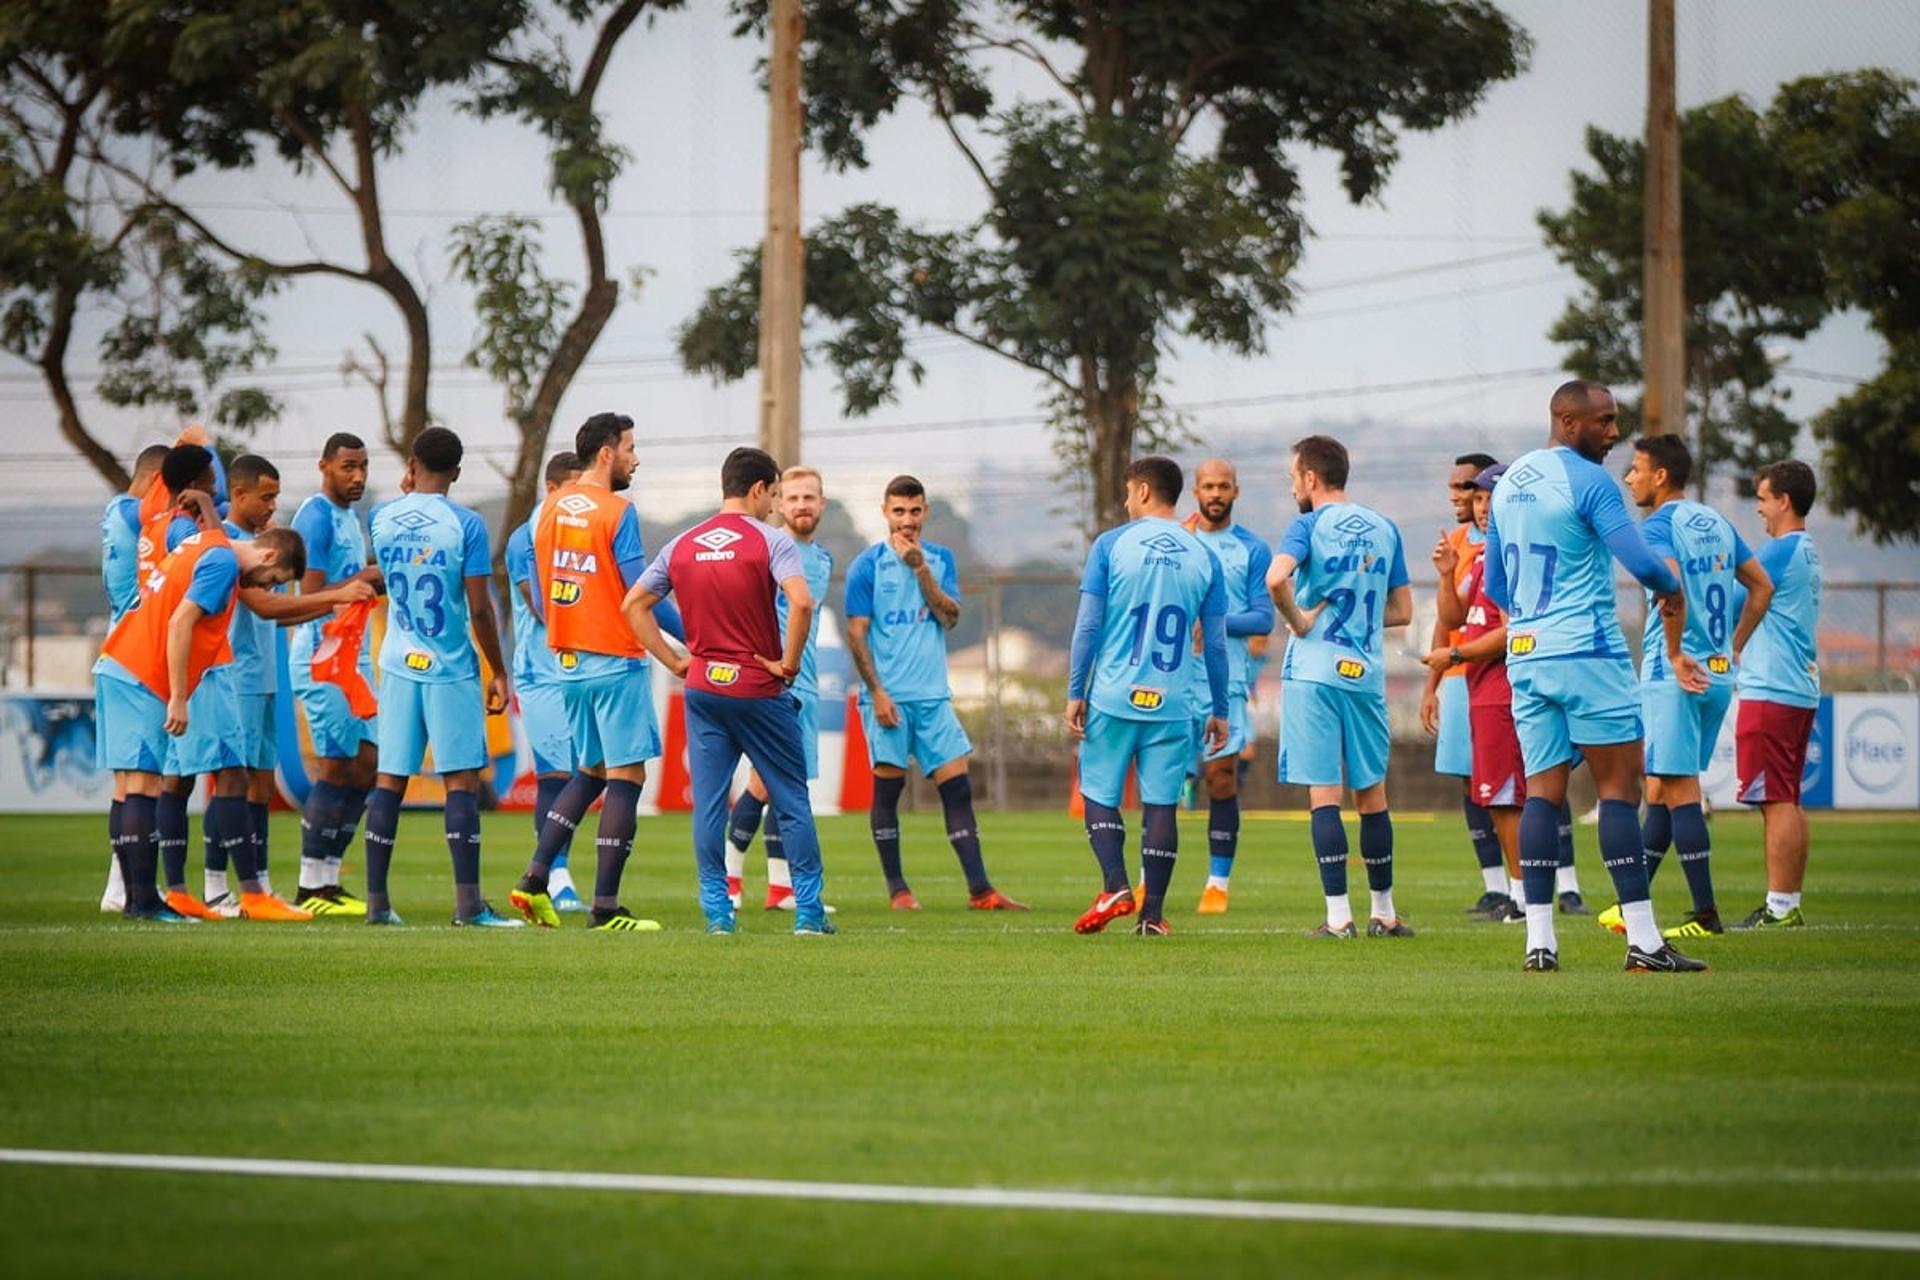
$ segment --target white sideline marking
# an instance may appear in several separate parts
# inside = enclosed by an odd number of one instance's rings
[[[0,1164],[116,1169],[198,1174],[516,1188],[542,1188],[968,1208],[1077,1212],[1535,1234],[1920,1252],[1920,1233],[1716,1222],[1445,1210],[1400,1207],[1052,1191],[470,1167],[339,1162],[0,1148]]]

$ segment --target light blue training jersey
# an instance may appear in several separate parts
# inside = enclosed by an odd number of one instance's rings
[[[103,582],[110,608],[109,628],[139,600],[138,549],[140,534],[140,501],[129,494],[121,493],[110,499],[103,513],[100,525]]]
[[[478,677],[479,658],[470,635],[466,580],[490,574],[490,545],[484,524],[476,513],[439,493],[414,493],[382,503],[369,518],[375,557],[385,578],[388,595],[388,623],[380,650],[380,670],[423,682],[448,682]]]
[[[845,611],[846,617],[871,619],[867,641],[880,683],[895,702],[934,700],[951,698],[947,667],[946,629],[928,606],[914,570],[909,569],[886,541],[869,547],[851,564],[846,583]],[[953,554],[942,545],[922,541],[921,548],[942,591],[957,601],[961,598]],[[871,695],[863,686],[860,696],[864,702]]]
[[[244,694],[269,694],[277,691],[277,666],[275,649],[277,624],[255,613],[243,600],[237,603],[230,620],[230,642],[233,658],[229,680],[234,692]],[[229,538],[234,543],[254,541],[255,534],[228,520],[222,523]]]
[[[1197,678],[1191,672],[1202,663],[1193,653],[1194,624],[1202,621],[1209,632],[1223,637],[1229,599],[1222,565],[1200,537],[1174,520],[1145,516],[1102,534],[1091,547],[1080,589],[1082,595],[1103,603],[1103,619],[1095,648],[1073,669],[1068,697],[1086,699],[1093,711],[1124,720],[1176,721],[1227,714],[1228,681],[1213,689],[1204,667]]]
[[[1752,558],[1752,553],[1728,520],[1714,509],[1690,500],[1674,500],[1661,505],[1641,524],[1641,532],[1653,554],[1678,565],[1687,613],[1681,649],[1699,664],[1711,683],[1732,684],[1735,679],[1730,643],[1738,616],[1737,568]],[[1667,655],[1664,631],[1652,591],[1648,592],[1641,674],[1642,684],[1671,682],[1674,677]]]
[[[1275,626],[1275,609],[1265,581],[1273,556],[1266,543],[1237,522],[1218,532],[1195,527],[1192,532],[1221,562],[1227,610],[1225,621],[1231,695],[1244,697],[1250,687],[1252,670],[1248,647],[1249,637],[1269,635]],[[1195,669],[1196,690],[1205,675]]]
[[[319,569],[325,574],[324,586],[334,586],[365,569],[368,558],[366,535],[353,508],[337,506],[322,493],[309,496],[296,511],[290,526],[301,535],[305,544],[308,571]],[[290,641],[290,663],[295,671],[308,667],[326,619],[321,617],[297,626]],[[371,655],[363,648],[360,666],[370,675],[372,668]]]
[[[537,593],[541,589],[535,570],[533,534],[540,512],[537,504],[527,522],[513,531],[508,540],[505,561],[510,587],[511,621],[514,639],[512,673],[516,686],[538,686],[553,683],[559,678],[557,659],[548,644],[544,618],[529,605],[523,586]]]
[[[832,556],[824,547],[794,538],[804,574],[807,581],[814,608],[800,670],[791,687],[796,696],[812,699],[818,697],[818,684],[816,643],[822,611],[830,585],[833,566]],[[783,644],[788,613],[787,601],[784,591],[776,591],[775,599],[777,616]]]
[[[1332,503],[1300,516],[1284,534],[1276,552],[1296,559],[1295,599],[1304,611],[1323,604],[1307,636],[1291,639],[1282,666],[1283,678],[1385,695],[1384,618],[1388,594],[1409,582],[1401,536],[1396,526],[1379,513],[1355,503]]]
[[[1736,686],[1743,697],[1808,708],[1819,705],[1820,685],[1816,648],[1817,628],[1822,592],[1822,569],[1819,555],[1806,531],[1800,529],[1768,542],[1756,554],[1774,584],[1774,595],[1741,656]]]

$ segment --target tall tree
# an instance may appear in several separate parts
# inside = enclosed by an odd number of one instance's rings
[[[1125,4],[1123,0],[813,0],[807,12],[806,103],[808,138],[833,166],[865,166],[864,131],[911,99],[924,107],[980,182],[987,212],[960,231],[917,228],[883,205],[858,205],[824,221],[807,239],[808,312],[826,327],[812,349],[836,371],[848,413],[862,415],[896,396],[900,376],[923,376],[906,343],[916,329],[948,333],[1034,372],[1049,395],[1059,454],[1088,474],[1096,530],[1122,521],[1120,475],[1137,448],[1162,446],[1179,428],[1157,395],[1161,357],[1180,335],[1244,355],[1263,351],[1268,321],[1287,310],[1306,231],[1293,146],[1301,143],[1337,153],[1350,199],[1376,198],[1397,156],[1398,131],[1435,129],[1469,112],[1492,83],[1518,74],[1529,47],[1524,33],[1487,0],[1199,0],[1179,6]],[[758,253],[745,252],[735,278],[711,291],[678,340],[685,366],[730,380],[757,364]],[[1051,87],[1046,95],[997,99],[987,60],[1005,55],[1023,62]],[[736,0],[744,32],[764,31],[766,0]]]

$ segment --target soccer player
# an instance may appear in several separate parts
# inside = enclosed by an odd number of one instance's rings
[[[830,585],[833,566],[832,555],[813,540],[826,504],[820,472],[806,466],[791,466],[780,477],[778,504],[784,526],[796,545],[814,608],[799,672],[790,689],[800,704],[799,716],[808,780],[818,777],[818,688],[816,642],[821,613]],[[748,847],[760,823],[768,798],[764,782],[757,773],[750,773],[746,787],[733,806],[729,822],[726,868],[729,897],[737,909],[742,897],[741,877]],[[764,909],[795,909],[790,867],[782,851],[778,823],[768,820],[765,838],[769,882]],[[786,626],[787,598],[784,592],[775,596],[780,626]]]
[[[1488,891],[1489,909],[1474,912],[1477,919],[1500,923],[1523,922],[1525,896],[1518,855],[1518,830],[1525,794],[1525,773],[1511,708],[1511,691],[1505,669],[1506,619],[1485,593],[1485,559],[1475,550],[1467,578],[1456,591],[1446,588],[1455,578],[1461,553],[1458,541],[1444,533],[1434,549],[1434,562],[1441,578],[1436,634],[1449,642],[1432,650],[1422,660],[1434,674],[1463,669],[1469,709],[1472,772],[1468,780],[1468,800],[1487,812],[1502,861],[1500,889]],[[1470,502],[1472,523],[1485,535],[1492,491],[1506,468],[1496,463],[1475,474]]]
[[[417,436],[409,452],[407,492],[373,510],[369,523],[374,554],[388,591],[388,622],[380,649],[381,692],[377,783],[368,805],[366,826],[367,924],[394,927],[405,923],[391,905],[388,881],[404,790],[430,747],[445,789],[444,832],[453,867],[456,926],[523,928],[525,921],[499,916],[481,896],[479,790],[483,770],[489,765],[485,717],[504,713],[510,692],[489,585],[492,552],[481,517],[448,498],[465,451],[456,432],[431,426]],[[484,655],[490,671],[483,697],[479,655]]]
[[[366,808],[376,771],[377,716],[355,717],[344,691],[335,683],[314,679],[311,665],[323,622],[316,620],[297,627],[289,645],[289,683],[303,706],[316,762],[316,774],[303,808],[301,861],[296,902],[320,915],[365,916],[365,901],[345,889],[339,882],[342,857]],[[369,565],[365,534],[354,506],[364,495],[370,464],[363,440],[341,431],[326,439],[318,465],[322,490],[302,502],[291,523],[308,548],[308,567],[301,584],[301,593],[316,592],[357,578],[380,590],[379,570]],[[373,684],[372,653],[363,650],[358,669],[369,685]]]
[[[1788,460],[1762,467],[1756,479],[1756,506],[1770,540],[1756,555],[1775,588],[1772,599],[1744,651],[1736,651],[1740,703],[1736,723],[1736,768],[1740,801],[1761,808],[1768,883],[1766,901],[1736,926],[1740,929],[1802,927],[1801,896],[1809,848],[1808,822],[1800,803],[1800,788],[1820,687],[1815,639],[1822,592],[1822,564],[1804,525],[1816,495],[1815,473],[1804,462]]]
[[[1203,460],[1194,473],[1194,493],[1198,509],[1191,529],[1222,564],[1228,611],[1224,622],[1229,672],[1227,741],[1220,747],[1203,751],[1203,780],[1210,800],[1208,821],[1209,875],[1197,909],[1199,914],[1226,914],[1230,884],[1241,823],[1239,796],[1240,755],[1250,743],[1248,700],[1251,692],[1250,639],[1266,637],[1275,627],[1275,613],[1264,583],[1272,557],[1265,542],[1232,519],[1240,490],[1234,466],[1222,458]],[[1210,702],[1198,696],[1193,701],[1195,740],[1198,747]],[[1191,673],[1198,695],[1203,672]]]
[[[1123,476],[1128,523],[1101,535],[1090,551],[1082,582],[1072,644],[1066,720],[1071,734],[1080,741],[1079,776],[1087,834],[1103,877],[1103,889],[1075,925],[1076,933],[1094,933],[1136,909],[1125,861],[1125,826],[1120,810],[1128,768],[1135,767],[1143,807],[1141,853],[1144,884],[1135,934],[1168,935],[1163,906],[1178,849],[1177,807],[1194,746],[1192,726],[1196,700],[1204,697],[1203,747],[1212,757],[1228,744],[1231,677],[1225,621],[1229,607],[1225,571],[1200,537],[1176,521],[1174,509],[1184,483],[1178,465],[1161,456],[1131,461]],[[1195,623],[1200,625],[1206,692],[1182,669],[1191,661]]]
[[[237,733],[236,714],[225,679],[208,677],[230,662],[229,627],[239,584],[266,588],[291,580],[304,569],[303,546],[292,531],[273,530],[237,547],[226,538],[208,495],[187,492],[182,499],[198,516],[201,528],[164,557],[143,585],[141,599],[109,634],[94,669],[102,754],[125,798],[111,834],[121,860],[128,916],[175,924],[190,919],[160,898],[154,883],[160,857],[155,808],[170,754],[178,767],[191,768],[225,736]],[[260,920],[304,920],[312,917],[271,896],[258,881],[248,840],[245,804],[228,787],[217,791],[207,814],[240,875],[243,915]],[[186,747],[184,760],[174,740],[190,735]]]
[[[1614,881],[1627,930],[1627,972],[1703,971],[1707,965],[1682,955],[1663,938],[1653,916],[1637,817],[1642,750],[1637,684],[1617,615],[1612,577],[1614,557],[1655,594],[1661,606],[1666,655],[1681,686],[1698,693],[1706,684],[1694,660],[1681,649],[1686,605],[1678,578],[1653,554],[1628,515],[1615,481],[1599,465],[1618,438],[1615,397],[1599,384],[1574,379],[1557,388],[1550,401],[1551,443],[1514,461],[1495,489],[1485,551],[1487,595],[1508,615],[1507,669],[1527,777],[1519,840],[1528,920],[1524,969],[1548,972],[1559,968],[1551,892],[1558,855],[1558,811],[1576,750],[1585,757],[1600,799],[1598,836],[1602,857]]]
[[[836,933],[821,904],[821,860],[808,792],[800,703],[788,690],[799,675],[815,608],[799,552],[791,537],[766,524],[782,474],[772,457],[758,448],[733,449],[721,469],[723,503],[720,512],[670,540],[631,589],[622,605],[634,632],[659,660],[687,682],[685,701],[696,860],[702,908],[710,934],[734,934],[738,924],[728,887],[725,857],[731,780],[743,753],[769,790],[769,821],[776,824],[792,872],[796,937]],[[676,655],[665,643],[654,610],[671,593],[679,598],[688,656]],[[775,607],[776,591],[788,601],[784,624]]]
[[[533,535],[541,512],[538,504],[529,518],[508,537],[506,565],[511,590],[511,617],[514,635],[513,681],[522,723],[533,758],[537,786],[533,820],[536,842],[554,801],[574,773],[571,730],[554,652],[548,644],[545,623],[533,596],[539,589],[534,559]],[[568,864],[572,829],[566,827],[567,841],[556,854],[549,876],[549,894],[557,912],[576,913],[588,910],[572,881]],[[543,501],[579,478],[581,468],[575,453],[563,451],[548,459]]]
[[[1692,899],[1692,910],[1681,924],[1664,932],[1666,938],[1695,938],[1724,933],[1711,882],[1709,835],[1698,776],[1709,763],[1735,687],[1733,653],[1743,650],[1773,596],[1771,581],[1731,523],[1715,510],[1683,497],[1693,464],[1687,445],[1679,435],[1665,434],[1637,438],[1626,485],[1637,507],[1650,512],[1640,529],[1651,550],[1665,561],[1681,582],[1687,605],[1683,649],[1706,674],[1705,692],[1683,690],[1666,661],[1658,629],[1646,627],[1640,676],[1642,713],[1645,724],[1645,809],[1641,839],[1650,883],[1671,846],[1676,848]],[[1740,587],[1747,601],[1734,617]],[[1648,620],[1655,616],[1649,597]]]
[[[971,744],[951,706],[945,635],[960,621],[961,604],[955,561],[949,549],[921,539],[927,508],[924,485],[908,474],[890,480],[881,503],[889,537],[863,551],[848,570],[845,606],[850,656],[864,683],[859,703],[875,781],[870,822],[893,910],[920,909],[902,873],[897,809],[909,761],[915,762],[939,789],[949,840],[965,873],[972,910],[1025,910],[1026,906],[997,891],[988,877],[981,852],[968,769]]]
[[[612,932],[659,931],[659,922],[636,917],[619,902],[620,883],[636,830],[636,811],[646,775],[645,762],[660,756],[661,744],[651,694],[649,661],[620,606],[646,566],[638,515],[621,493],[628,488],[637,465],[631,418],[610,412],[591,415],[575,435],[575,453],[582,469],[578,479],[554,491],[543,504],[533,543],[540,590],[533,597],[545,620],[572,731],[575,774],[552,803],[530,863],[509,898],[529,923],[556,928],[559,921],[549,894],[551,867],[597,795],[605,794],[597,835],[595,887],[589,915],[591,928]],[[666,604],[656,611],[671,632],[679,629],[678,611]]]
[[[1476,801],[1470,783],[1473,760],[1466,668],[1462,665],[1429,672],[1420,707],[1421,726],[1436,739],[1434,772],[1461,779],[1462,803],[1467,830],[1483,876],[1484,893],[1465,913],[1483,919],[1506,914],[1510,902],[1500,843],[1487,809]],[[1452,576],[1443,576],[1437,587],[1436,613],[1452,615],[1451,602],[1458,601],[1484,542],[1484,532],[1473,519],[1474,479],[1497,461],[1485,452],[1458,455],[1448,476],[1448,490],[1456,525],[1441,536],[1451,551]],[[1442,626],[1437,617],[1431,644],[1433,651],[1452,649],[1462,641],[1458,629]]]
[[[1282,538],[1266,580],[1281,615],[1293,633],[1282,666],[1280,780],[1309,788],[1311,834],[1326,901],[1325,921],[1309,936],[1347,940],[1356,935],[1347,886],[1348,843],[1341,810],[1343,773],[1360,817],[1360,848],[1370,890],[1369,937],[1413,937],[1413,931],[1399,916],[1393,898],[1393,832],[1385,784],[1390,744],[1383,663],[1384,628],[1406,626],[1412,619],[1412,597],[1399,530],[1383,516],[1346,498],[1349,456],[1339,441],[1316,434],[1295,444],[1291,468],[1293,494],[1301,514]]]

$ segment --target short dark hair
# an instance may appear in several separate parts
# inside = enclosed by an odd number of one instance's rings
[[[780,473],[778,465],[769,453],[759,448],[743,446],[733,449],[724,460],[721,472],[722,495],[726,498],[744,498],[756,484],[764,483],[770,488],[778,483]]]
[[[1497,464],[1497,459],[1490,455],[1483,452],[1474,452],[1457,456],[1454,461],[1454,466],[1471,465],[1476,469],[1476,475],[1480,471]]]
[[[924,498],[926,493],[924,485],[916,477],[906,474],[894,476],[887,484],[882,497]]]
[[[335,432],[328,437],[323,446],[321,460],[329,460],[343,450],[365,450],[365,443],[359,436],[346,432]]]
[[[463,443],[455,432],[445,427],[433,426],[425,429],[416,437],[410,451],[411,457],[435,475],[448,475],[458,469],[464,455]]]
[[[1815,473],[1809,465],[1796,459],[1787,459],[1765,465],[1756,473],[1755,482],[1765,481],[1774,495],[1788,498],[1796,515],[1804,518],[1810,511],[1815,501],[1817,489]]]
[[[553,455],[547,462],[544,473],[546,482],[557,485],[566,483],[572,475],[583,470],[577,455],[570,451],[562,451]]]
[[[136,476],[148,474],[159,470],[169,450],[169,446],[162,444],[153,444],[142,449],[136,458],[133,474]]]
[[[1302,469],[1316,475],[1325,486],[1336,490],[1344,489],[1348,479],[1350,466],[1348,453],[1344,445],[1330,436],[1312,435],[1295,442],[1293,449]]]
[[[1684,439],[1675,433],[1662,433],[1638,438],[1632,443],[1635,451],[1645,453],[1654,468],[1666,470],[1669,486],[1676,490],[1684,490],[1690,479],[1692,463],[1691,453]]]
[[[306,570],[306,553],[303,539],[299,533],[289,527],[273,526],[256,534],[253,542],[263,550],[274,550],[277,554],[277,564],[291,571],[291,579],[297,582],[304,577]]]
[[[632,417],[611,412],[602,412],[590,416],[576,432],[574,450],[582,470],[590,468],[594,463],[601,448],[606,447],[617,448],[620,436],[634,428]]]
[[[206,447],[190,444],[170,447],[161,464],[161,479],[171,493],[177,495],[182,493],[196,481],[203,477],[212,465],[214,455]]]
[[[1609,389],[1600,383],[1582,379],[1572,379],[1560,385],[1551,395],[1549,405],[1550,413],[1558,414],[1567,401],[1577,396],[1583,411],[1595,391],[1605,392]]]
[[[1144,482],[1157,500],[1170,506],[1177,502],[1184,488],[1184,474],[1178,464],[1164,456],[1152,455],[1131,460],[1123,473],[1123,480],[1129,486],[1137,482]]]
[[[262,479],[280,480],[280,474],[274,464],[264,457],[256,454],[244,454],[234,460],[228,467],[229,484],[231,488],[255,488]]]

